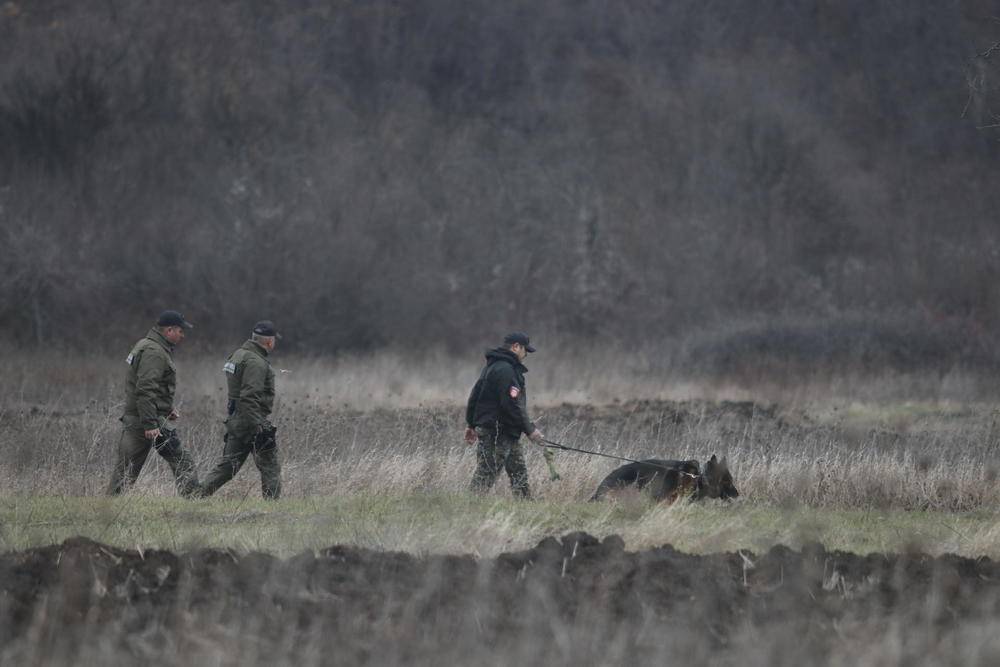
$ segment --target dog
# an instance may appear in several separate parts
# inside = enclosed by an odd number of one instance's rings
[[[720,462],[714,454],[706,463],[703,473],[697,460],[684,461],[651,459],[630,463],[613,470],[600,484],[590,500],[598,501],[608,494],[629,487],[647,491],[658,502],[666,501],[672,503],[681,497],[688,497],[694,500],[709,498],[731,499],[740,496],[725,457]]]

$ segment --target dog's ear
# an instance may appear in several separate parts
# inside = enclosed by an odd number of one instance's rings
[[[724,456],[721,460],[720,463],[720,467],[725,470],[729,470],[728,469],[727,457]]]

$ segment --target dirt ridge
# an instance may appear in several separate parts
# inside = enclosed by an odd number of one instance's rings
[[[707,657],[737,648],[749,632],[758,637],[791,633],[801,638],[813,658],[833,651],[845,626],[865,635],[887,631],[893,622],[919,626],[938,642],[959,622],[994,622],[1000,619],[1000,562],[947,555],[934,557],[919,553],[855,555],[808,544],[799,552],[780,545],[761,555],[745,552],[691,555],[667,546],[630,553],[620,537],[572,533],[491,559],[446,555],[421,556],[339,545],[282,560],[266,553],[211,549],[184,551],[121,549],[76,537],[60,544],[0,555],[0,631],[12,640],[1,657],[24,657],[32,649],[58,664],[61,655],[76,656],[104,632],[103,647],[119,658],[171,663],[161,651],[169,645],[175,658],[252,634],[255,661],[305,661],[333,650],[346,662],[456,659],[475,647],[544,646],[523,660],[567,659],[566,650],[588,665],[601,648],[626,643],[632,650],[684,646]],[[551,641],[561,633],[570,639],[561,646]]]

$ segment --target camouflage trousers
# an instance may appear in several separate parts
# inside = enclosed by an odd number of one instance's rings
[[[242,437],[227,432],[224,438],[223,454],[216,465],[208,474],[201,487],[201,496],[210,496],[239,472],[248,457],[252,454],[261,477],[262,496],[266,499],[276,499],[280,497],[281,489],[281,469],[277,453],[276,430],[273,426],[268,426],[262,432]]]
[[[470,490],[479,494],[491,488],[502,470],[505,470],[510,480],[511,487],[515,496],[526,499],[530,498],[527,470],[522,447],[518,437],[514,437],[501,433],[497,429],[478,427],[476,431],[478,437],[477,450],[477,466],[470,485]]]
[[[161,435],[154,440],[147,439],[141,426],[126,420],[117,449],[117,455],[110,482],[107,491],[108,495],[120,495],[135,483],[148,456],[151,449],[155,451],[166,460],[173,473],[177,490],[180,495],[186,497],[196,494],[199,488],[194,462],[190,454],[183,449],[177,431],[161,428]]]

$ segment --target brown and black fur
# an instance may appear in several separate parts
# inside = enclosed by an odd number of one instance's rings
[[[714,454],[706,464],[703,472],[697,460],[684,461],[651,459],[626,464],[612,471],[600,484],[590,500],[595,501],[600,500],[609,493],[629,487],[648,491],[655,500],[673,502],[682,496],[698,500],[705,498],[717,498],[728,499],[740,496],[724,457],[720,462]]]

